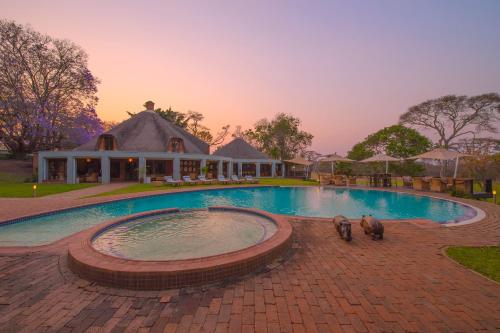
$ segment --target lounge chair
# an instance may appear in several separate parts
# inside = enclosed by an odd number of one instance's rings
[[[244,182],[244,180],[243,179],[239,179],[237,175],[232,175],[231,178],[231,182],[232,180],[235,184],[236,183],[240,184]]]
[[[187,176],[182,176],[182,179],[184,183],[188,184],[193,185],[197,184],[197,182],[193,180],[192,180],[190,176],[186,175]]]
[[[218,177],[218,182],[224,184],[228,184],[232,182],[224,177],[226,176],[220,175]]]
[[[415,177],[413,180],[413,188],[414,190],[425,191],[429,191],[430,189],[430,178],[428,177]]]
[[[447,181],[446,179],[438,178],[432,178],[430,184],[430,190],[433,192],[445,192],[447,189]]]
[[[205,184],[212,184],[213,182],[213,180],[209,179],[205,179],[207,178],[203,175],[198,175],[197,179],[200,183]]]
[[[245,175],[245,180],[249,183],[255,184],[258,183],[258,179],[254,179],[252,176],[248,175],[246,177]]]
[[[165,176],[164,178],[164,182],[169,185],[178,186],[180,186],[182,183],[182,181],[178,180],[174,180],[172,176]]]

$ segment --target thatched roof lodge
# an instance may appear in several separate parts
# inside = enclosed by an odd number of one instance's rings
[[[215,156],[227,157],[239,161],[238,166],[242,169],[234,169],[233,172],[243,176],[250,175],[258,177],[273,177],[277,174],[282,176],[282,163],[277,164],[268,156],[265,153],[261,152],[252,146],[243,139],[238,137],[233,140],[232,141],[216,150],[213,154]]]
[[[147,101],[145,110],[124,121],[105,133],[72,150],[64,151],[41,151],[38,155],[38,182],[55,181],[71,183],[86,182],[140,181],[161,180],[165,176],[171,176],[175,179],[179,179],[183,176],[189,176],[194,179],[206,169],[207,178],[215,178],[219,175],[230,177],[233,173],[239,176],[252,175],[258,177],[268,177],[282,175],[282,162],[271,159],[265,154],[257,150],[241,138],[237,138],[210,155],[208,144],[180,127],[166,120],[154,112],[154,102]]]

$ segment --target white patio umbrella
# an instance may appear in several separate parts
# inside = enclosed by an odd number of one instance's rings
[[[292,159],[283,161],[288,163],[301,165],[308,166],[312,164],[313,163],[307,160],[302,157],[298,156],[297,156]]]
[[[343,157],[335,153],[333,154],[328,156],[320,160],[320,163],[325,162],[330,162],[331,164],[331,172],[333,175],[334,171],[334,163],[339,162],[355,162],[355,161],[345,157]]]
[[[454,174],[453,178],[456,178],[458,169],[459,157],[471,156],[471,155],[460,153],[456,151],[450,150],[443,148],[437,148],[432,150],[425,153],[421,154],[408,158],[409,159],[428,159],[444,161],[447,160],[455,160],[455,165]]]
[[[395,158],[391,156],[389,156],[385,154],[379,154],[375,155],[366,159],[359,161],[363,163],[376,162],[385,162],[386,166],[386,170],[385,172],[387,175],[388,171],[389,162],[398,161],[400,161],[400,159]]]
[[[308,176],[309,170],[309,166],[314,163],[307,160],[300,156],[297,156],[292,159],[283,161],[285,162],[293,164],[305,166],[306,172],[306,179]]]

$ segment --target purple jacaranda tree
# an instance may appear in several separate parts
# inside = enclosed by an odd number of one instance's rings
[[[13,22],[0,20],[0,138],[13,155],[22,155],[39,150],[59,148],[65,142],[81,143],[91,136],[99,134],[103,128],[102,123],[95,112],[95,106],[98,100],[96,94],[99,81],[90,71],[87,66],[87,55],[84,50],[70,41],[55,39]]]
[[[72,119],[71,125],[66,126],[66,130],[65,137],[67,138],[67,142],[71,145],[80,145],[101,134],[104,132],[104,125],[103,121],[99,118],[94,109],[85,109],[80,112],[76,117]]]

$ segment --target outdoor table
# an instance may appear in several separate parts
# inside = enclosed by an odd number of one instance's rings
[[[376,174],[370,175],[370,186],[373,187],[391,187],[392,185],[391,174],[388,174],[382,173],[380,174]]]

